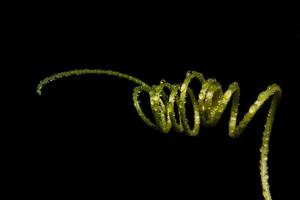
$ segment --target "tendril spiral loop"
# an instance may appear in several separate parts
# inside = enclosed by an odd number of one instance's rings
[[[188,71],[182,84],[171,84],[163,80],[157,85],[150,86],[146,83],[132,76],[118,72],[109,70],[91,69],[81,69],[79,70],[74,70],[58,73],[41,80],[37,87],[37,92],[40,96],[42,88],[50,82],[64,77],[87,74],[108,75],[126,79],[139,85],[133,89],[133,102],[136,110],[141,119],[149,126],[164,133],[169,133],[172,127],[176,132],[185,132],[187,135],[194,136],[198,135],[201,123],[205,126],[216,126],[225,109],[231,100],[231,104],[229,124],[229,136],[235,138],[239,136],[260,108],[268,99],[272,97],[271,104],[267,115],[262,138],[262,143],[260,149],[261,158],[260,159],[260,171],[262,187],[262,194],[266,200],[272,200],[271,196],[268,179],[269,178],[267,160],[268,160],[269,142],[275,114],[279,102],[281,97],[281,89],[277,84],[273,84],[259,94],[256,100],[250,107],[248,111],[243,117],[241,121],[237,124],[240,90],[238,83],[233,82],[224,93],[220,84],[214,79],[205,79],[201,73],[194,71]],[[139,99],[140,92],[145,92],[149,94],[150,100],[150,104],[154,122],[149,119],[142,110]],[[191,129],[186,114],[186,100],[188,96],[193,108],[193,115],[194,123]],[[196,95],[189,85],[193,79],[197,80],[201,86],[200,91]],[[177,113],[177,120],[175,112]]]

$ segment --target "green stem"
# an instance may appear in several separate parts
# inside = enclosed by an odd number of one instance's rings
[[[91,69],[79,69],[58,73],[44,79],[37,85],[37,94],[41,95],[42,88],[49,83],[55,80],[65,77],[87,74],[106,75],[114,76],[120,78],[124,78],[139,85],[133,89],[133,99],[134,105],[138,114],[145,123],[149,126],[164,133],[168,133],[172,127],[176,132],[184,132],[191,136],[195,136],[199,134],[200,122],[205,126],[215,126],[221,117],[230,100],[231,102],[231,107],[229,125],[229,136],[233,138],[237,138],[247,126],[260,108],[272,96],[272,100],[266,120],[264,132],[262,137],[260,167],[260,171],[262,187],[262,192],[265,200],[272,200],[269,185],[268,165],[267,164],[269,148],[269,142],[274,119],[276,110],[281,97],[281,88],[276,84],[272,84],[264,91],[259,94],[257,99],[250,107],[248,111],[237,125],[237,119],[239,103],[240,89],[238,83],[234,82],[229,87],[224,93],[220,84],[214,79],[205,80],[202,74],[194,71],[188,72],[185,79],[181,85],[172,85],[162,80],[159,85],[150,86],[141,80],[129,75],[114,71],[109,70]],[[150,95],[151,110],[156,123],[152,122],[144,113],[141,108],[138,98],[142,90]],[[186,116],[186,111],[185,107],[186,99],[189,94],[194,111],[194,127],[191,129]],[[189,86],[190,82],[195,78],[198,80],[202,87],[198,95],[198,100]],[[178,120],[175,117],[175,103],[177,104]],[[164,89],[168,89],[171,95],[167,96]]]

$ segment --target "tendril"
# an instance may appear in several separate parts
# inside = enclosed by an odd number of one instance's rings
[[[276,109],[281,97],[281,88],[276,84],[272,84],[259,94],[256,100],[250,107],[248,111],[238,124],[237,120],[239,103],[240,89],[237,82],[231,83],[224,93],[221,86],[215,79],[205,79],[201,73],[194,71],[188,71],[182,84],[171,84],[163,80],[157,85],[150,86],[146,83],[132,76],[118,72],[109,70],[91,69],[81,69],[57,73],[46,78],[40,81],[37,87],[37,94],[41,95],[43,87],[54,80],[66,77],[85,74],[108,75],[116,77],[123,78],[138,84],[133,91],[133,101],[135,109],[142,120],[149,126],[164,133],[170,132],[171,128],[177,132],[184,132],[190,136],[194,136],[198,135],[201,123],[205,126],[215,126],[218,122],[228,104],[231,102],[229,125],[229,136],[236,139],[243,131],[256,113],[267,100],[271,97],[271,102],[264,127],[260,152],[260,172],[262,188],[262,194],[266,200],[272,200],[269,185],[268,165],[267,164],[269,148],[269,142]],[[150,104],[154,122],[151,121],[144,113],[140,105],[139,97],[142,92],[148,93],[150,98]],[[194,120],[193,127],[190,127],[186,114],[186,101],[188,95],[193,107],[193,118]],[[196,96],[194,92],[189,86],[190,82],[195,79],[201,84],[201,89]],[[177,120],[175,112],[177,112]],[[175,110],[175,103],[177,107]]]

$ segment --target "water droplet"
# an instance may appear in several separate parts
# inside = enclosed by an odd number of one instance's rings
[[[165,78],[164,80],[163,78],[160,82],[160,84],[165,84],[166,82]]]
[[[186,72],[186,76],[190,76],[192,73],[193,72],[189,70]]]
[[[252,105],[249,110],[249,113],[253,114],[256,110],[256,106]]]
[[[266,157],[264,157],[263,160],[266,161],[269,159]]]

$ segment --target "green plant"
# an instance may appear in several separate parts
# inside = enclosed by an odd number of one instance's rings
[[[260,149],[261,158],[260,159],[260,171],[262,187],[262,192],[265,200],[272,200],[268,180],[269,179],[267,162],[269,149],[269,142],[276,109],[281,97],[281,88],[276,84],[272,84],[264,91],[259,94],[256,101],[251,105],[248,111],[237,125],[237,119],[239,103],[240,89],[237,82],[231,83],[224,93],[221,86],[215,79],[205,79],[202,74],[194,71],[188,71],[182,84],[171,84],[163,80],[157,85],[150,86],[146,83],[132,76],[118,72],[109,70],[93,69],[81,69],[79,70],[74,70],[57,73],[41,80],[37,87],[37,94],[41,95],[43,87],[54,80],[70,76],[87,74],[108,75],[116,77],[123,78],[138,84],[133,91],[133,102],[139,116],[147,125],[155,129],[164,133],[168,133],[172,128],[178,132],[185,132],[187,135],[194,136],[198,135],[201,122],[205,126],[214,126],[216,125],[231,99],[231,107],[229,125],[229,136],[236,139],[243,131],[259,109],[268,99],[272,97],[271,104],[266,119],[265,128],[263,132],[262,143]],[[150,98],[151,109],[154,119],[154,123],[145,115],[140,106],[139,98],[140,92],[145,92],[149,94]],[[194,114],[194,127],[191,129],[186,116],[186,110],[185,106],[187,94],[192,102]],[[189,86],[192,79],[198,80],[202,86],[197,99],[193,91]],[[175,110],[175,103],[177,107],[178,119],[176,119]]]

